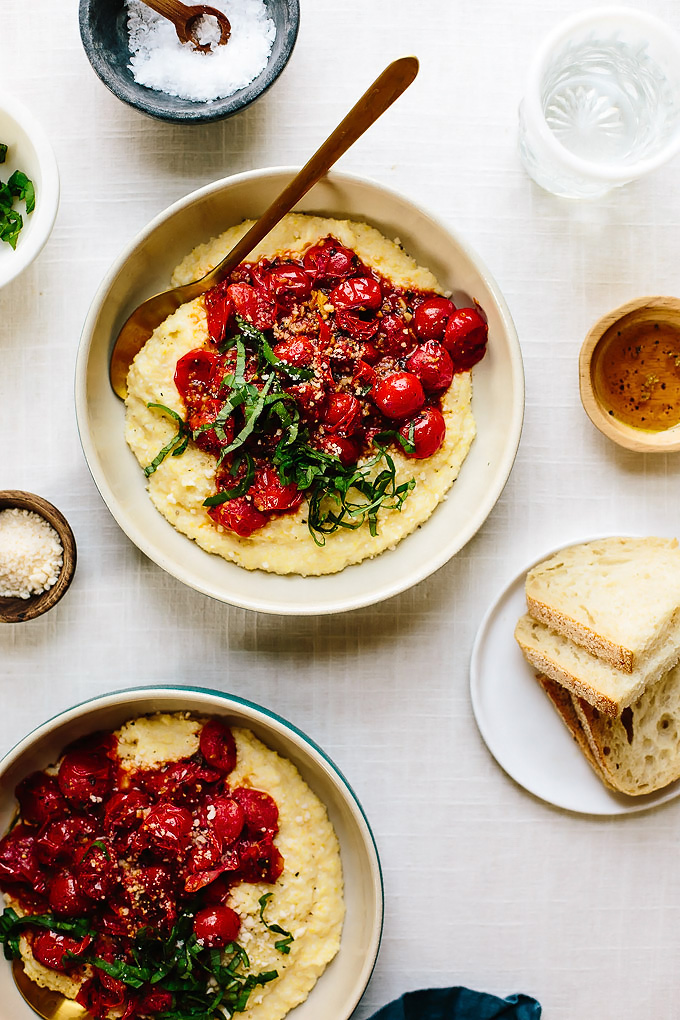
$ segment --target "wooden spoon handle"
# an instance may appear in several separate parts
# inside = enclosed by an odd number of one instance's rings
[[[239,242],[202,282],[209,282],[211,286],[224,280],[230,273],[317,182],[372,124],[381,116],[415,79],[419,66],[417,58],[410,56],[397,59],[388,66],[358,101],[332,133],[283,191],[271,204]]]
[[[145,4],[155,11],[173,22],[176,26],[184,26],[191,12],[180,0],[144,0]]]

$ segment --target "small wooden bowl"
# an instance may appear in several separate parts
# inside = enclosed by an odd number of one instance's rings
[[[579,362],[581,400],[589,418],[602,434],[624,448],[638,452],[674,452],[680,450],[680,424],[654,431],[628,424],[614,416],[612,409],[605,401],[599,379],[603,355],[621,335],[633,336],[636,329],[647,330],[658,329],[677,337],[678,350],[680,351],[680,299],[672,297],[652,296],[630,301],[601,318],[590,330],[581,348]]]
[[[0,596],[0,622],[17,623],[34,619],[51,609],[63,597],[73,578],[76,567],[77,555],[75,539],[69,524],[59,510],[46,500],[32,493],[18,490],[0,490],[0,511],[13,508],[24,509],[38,513],[52,526],[59,536],[63,549],[63,564],[59,575],[54,585],[46,591],[33,595],[26,599],[15,597]]]

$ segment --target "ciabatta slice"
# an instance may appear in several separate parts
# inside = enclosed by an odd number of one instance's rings
[[[620,715],[622,711],[639,697],[647,686],[655,683],[680,659],[680,652],[674,641],[657,651],[657,655],[642,668],[627,674],[590,654],[586,649],[555,632],[526,613],[518,622],[515,632],[515,637],[525,657],[531,665],[604,713],[613,717]]]
[[[621,716],[614,718],[606,716],[581,699],[573,697],[573,704],[584,734],[607,783],[617,790],[632,796],[647,794],[662,789],[680,778],[680,665],[672,669],[656,684],[647,688],[638,700],[623,710]]]
[[[547,695],[566,727],[598,777],[605,785],[610,786],[608,779],[591,747],[583,726],[575,709],[574,698],[568,690],[544,675],[538,674],[536,679]]]
[[[680,549],[675,539],[613,537],[572,546],[558,552],[528,572],[526,582],[527,607],[533,617],[615,667],[629,673],[645,668],[648,661],[659,657],[660,650],[671,643],[680,657]]]

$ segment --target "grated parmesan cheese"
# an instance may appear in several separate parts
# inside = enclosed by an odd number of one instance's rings
[[[11,508],[0,511],[0,596],[26,598],[47,590],[53,586],[57,580],[63,563],[63,549],[58,534],[47,521],[37,513],[25,509]]]

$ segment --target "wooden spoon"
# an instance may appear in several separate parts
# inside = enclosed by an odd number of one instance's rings
[[[212,16],[217,20],[221,33],[218,45],[223,45],[228,42],[231,32],[231,25],[225,14],[211,6],[201,5],[187,5],[178,0],[143,0],[144,3],[159,14],[173,22],[178,37],[181,43],[189,43],[197,50],[203,52],[211,52],[211,46],[200,42],[196,34],[199,22],[203,16]]]
[[[350,147],[392,104],[415,79],[419,67],[417,58],[411,56],[398,59],[388,66],[291,182],[222,261],[201,279],[151,297],[139,306],[126,321],[114,345],[110,363],[110,379],[113,390],[123,400],[127,395],[127,377],[131,363],[158,325],[184,303],[196,298],[228,277],[232,271]]]

